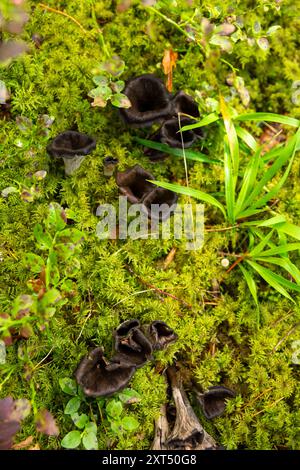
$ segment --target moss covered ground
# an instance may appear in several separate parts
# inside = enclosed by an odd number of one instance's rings
[[[184,241],[166,240],[99,240],[96,235],[96,207],[106,201],[117,206],[118,188],[113,178],[107,179],[103,174],[103,158],[109,156],[119,158],[121,170],[137,163],[152,172],[157,180],[184,182],[183,160],[172,157],[154,165],[144,156],[142,147],[135,142],[134,136],[146,137],[146,131],[125,128],[117,109],[108,104],[104,109],[92,107],[87,95],[93,87],[91,70],[104,58],[103,46],[92,15],[92,5],[109,53],[119,55],[126,63],[123,79],[150,72],[164,78],[161,63],[165,49],[171,48],[179,54],[173,80],[174,91],[182,89],[196,97],[203,115],[212,110],[221,93],[238,112],[270,111],[300,118],[300,109],[292,100],[293,82],[300,78],[298,1],[237,1],[169,2],[161,11],[176,22],[180,17],[188,22],[198,4],[202,13],[218,25],[234,14],[243,18],[245,31],[251,37],[254,23],[259,21],[264,32],[272,25],[282,26],[269,38],[270,48],[266,51],[248,41],[236,41],[230,54],[217,46],[200,46],[190,41],[172,24],[135,1],[122,12],[115,1],[48,0],[48,7],[66,11],[80,23],[85,31],[69,18],[45,9],[35,1],[28,2],[30,17],[22,37],[30,44],[30,52],[0,69],[1,77],[11,93],[11,117],[0,121],[0,153],[1,171],[0,190],[18,184],[27,189],[34,185],[33,173],[45,169],[48,175],[39,184],[39,193],[28,203],[16,192],[0,199],[0,310],[8,314],[17,295],[30,293],[27,282],[33,276],[24,262],[24,253],[33,252],[43,255],[36,247],[32,228],[45,220],[50,202],[55,201],[72,212],[76,227],[85,233],[86,238],[80,253],[81,268],[68,302],[60,306],[43,331],[36,328],[27,340],[22,339],[7,347],[7,362],[1,366],[0,396],[34,399],[35,409],[46,408],[51,412],[60,428],[60,437],[48,437],[36,432],[32,414],[25,421],[16,441],[32,436],[41,449],[59,449],[62,436],[75,427],[63,410],[68,399],[59,386],[59,378],[71,377],[79,360],[92,347],[102,344],[109,354],[113,347],[112,331],[124,320],[137,317],[143,324],[158,319],[165,321],[177,332],[179,340],[165,351],[155,353],[155,361],[138,370],[130,384],[141,396],[141,400],[127,408],[128,412],[140,422],[137,431],[119,436],[112,433],[103,423],[98,426],[99,449],[149,449],[153,438],[154,421],[167,397],[167,387],[162,372],[167,365],[177,363],[188,385],[192,379],[205,390],[212,385],[223,384],[235,390],[237,395],[228,405],[224,415],[210,422],[195,408],[205,428],[225,449],[300,449],[300,409],[299,366],[292,365],[293,342],[300,338],[298,325],[300,321],[299,296],[294,295],[295,303],[290,302],[257,278],[260,307],[260,323],[258,327],[255,304],[240,273],[233,269],[228,276],[221,264],[223,254],[231,250],[228,231],[206,231],[203,250],[186,252]],[[96,138],[97,148],[72,177],[66,178],[62,166],[54,164],[46,152],[48,140],[66,129],[77,129]],[[300,159],[296,157],[289,179],[281,191],[277,209],[293,223],[298,224],[300,212],[298,184]],[[189,162],[189,186],[213,193],[217,193],[224,178],[222,166]],[[247,110],[238,95],[225,81],[235,67],[251,96]],[[207,152],[217,158],[223,157],[217,127],[212,126],[203,145]],[[226,226],[215,209],[206,205],[205,222],[207,227],[220,229]],[[47,136],[39,123],[39,116],[44,114],[55,117]],[[16,120],[17,115],[29,118],[33,124],[22,131]],[[163,269],[164,260],[175,245],[177,254],[167,268]],[[31,39],[36,32],[45,40],[37,49]],[[259,137],[262,129],[253,123],[251,131]],[[220,286],[220,295],[215,296],[212,291],[216,281]],[[160,294],[153,286],[176,297]]]

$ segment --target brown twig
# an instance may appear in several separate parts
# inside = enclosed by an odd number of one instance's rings
[[[220,232],[224,231],[231,230],[238,227],[239,226],[238,224],[233,226],[227,227],[226,227],[218,229],[205,228],[204,231],[207,232]]]
[[[189,304],[183,300],[175,296],[174,295],[160,289],[149,283],[138,276],[132,269],[129,265],[125,265],[125,267],[128,271],[128,272],[134,276],[138,279],[140,283],[162,295],[167,296],[181,303],[187,307],[187,308],[192,309],[192,305]]]
[[[63,11],[58,10],[48,6],[42,3],[38,3],[38,5],[39,7],[48,11],[62,15],[66,17],[72,21],[78,26],[79,26],[82,31],[86,34],[89,32],[80,24],[80,22],[70,15]]]
[[[274,348],[273,347],[272,353],[274,353],[285,340],[300,326],[300,322],[298,322],[292,328],[291,327],[282,339],[278,342]]]
[[[174,259],[177,249],[176,247],[172,247],[172,248],[165,259],[164,263],[163,264],[163,268],[165,271]]]
[[[241,255],[243,256],[239,256],[239,257],[229,268],[226,272],[227,274],[232,270],[233,270],[235,266],[239,264],[239,263],[243,261],[243,259],[247,256],[245,255]]]

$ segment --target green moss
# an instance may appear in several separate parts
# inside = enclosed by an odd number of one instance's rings
[[[38,331],[26,341],[22,340],[8,348],[7,362],[1,373],[1,382],[12,371],[12,376],[0,387],[1,396],[26,397],[31,399],[30,381],[36,389],[36,407],[50,410],[59,424],[62,436],[72,429],[71,419],[62,413],[67,400],[59,387],[58,378],[71,376],[80,358],[93,346],[101,344],[109,354],[113,349],[112,331],[122,321],[134,317],[145,323],[158,319],[166,321],[178,334],[179,340],[165,352],[155,353],[156,364],[150,364],[138,371],[131,385],[143,398],[130,409],[141,424],[137,434],[113,442],[117,449],[149,449],[153,436],[154,421],[167,397],[165,379],[159,372],[175,361],[185,372],[188,379],[193,378],[204,388],[216,384],[224,384],[236,390],[238,396],[229,403],[225,415],[209,424],[202,415],[203,424],[225,448],[269,449],[279,446],[300,450],[299,369],[291,367],[292,341],[300,338],[298,328],[300,309],[272,292],[264,283],[258,284],[262,327],[257,330],[257,313],[244,281],[234,269],[228,277],[222,268],[220,251],[227,251],[229,244],[226,232],[207,232],[203,250],[186,253],[184,243],[168,240],[158,243],[154,240],[99,241],[94,232],[97,224],[96,209],[100,203],[108,202],[117,205],[118,189],[114,180],[105,178],[102,171],[102,157],[113,156],[120,159],[120,169],[138,163],[153,172],[157,179],[178,180],[185,178],[181,160],[170,159],[158,165],[151,165],[133,139],[136,134],[145,136],[145,131],[125,129],[116,109],[109,106],[104,109],[92,108],[87,98],[88,91],[92,88],[91,69],[104,58],[92,17],[91,2],[49,0],[48,6],[66,11],[80,22],[89,33],[85,33],[71,20],[56,13],[45,11],[32,2],[33,11],[23,37],[31,44],[31,51],[0,71],[1,75],[12,95],[12,120],[0,123],[1,177],[0,190],[17,182],[29,189],[33,184],[32,173],[42,169],[48,172],[46,179],[39,184],[40,196],[26,204],[16,193],[0,199],[0,247],[1,255],[0,310],[8,313],[14,297],[28,291],[27,282],[30,276],[21,260],[25,252],[35,250],[33,226],[45,218],[49,201],[56,201],[75,212],[76,226],[88,235],[81,254],[82,269],[78,277],[76,296],[60,309],[44,332]],[[299,118],[300,110],[291,103],[290,85],[299,75],[299,46],[297,32],[299,24],[292,0],[287,2],[278,13],[274,8],[264,13],[263,2],[248,15],[248,1],[239,7],[234,6],[236,15],[242,15],[250,32],[254,21],[260,20],[265,31],[270,25],[279,24],[283,27],[271,40],[271,49],[267,54],[249,46],[246,41],[237,43],[231,55],[214,48],[206,58],[198,46],[187,42],[179,31],[159,17],[151,15],[136,2],[125,13],[116,13],[114,1],[96,2],[95,11],[109,51],[119,54],[126,64],[125,78],[152,71],[162,77],[161,61],[164,49],[171,46],[180,53],[174,76],[174,88],[202,94],[198,101],[202,110],[207,111],[206,98],[217,99],[220,90],[239,113],[246,111],[237,95],[232,96],[225,80],[231,70],[222,57],[239,69],[251,96],[249,109],[287,113]],[[63,130],[75,127],[97,138],[97,148],[72,178],[65,179],[62,166],[51,160],[45,150],[48,140]],[[224,178],[221,167],[195,163],[190,167],[190,186],[217,193]],[[278,209],[296,223],[300,216],[298,186],[299,163],[297,159],[287,186],[282,191]],[[18,440],[33,435],[43,449],[60,449],[60,438],[47,438],[36,434],[32,417],[26,420]],[[216,157],[220,156],[220,145],[216,129],[211,125],[205,144]],[[37,122],[40,114],[47,114],[56,118],[47,137],[40,132]],[[33,127],[22,133],[14,120],[18,114],[32,119]],[[205,217],[207,225],[222,223],[216,210],[206,206]],[[168,12],[175,21],[180,15],[191,17],[191,9],[182,1],[182,9]],[[175,258],[167,270],[161,268],[163,261],[175,243],[177,250]],[[38,31],[45,37],[41,49],[36,49],[29,38]],[[213,278],[221,282],[221,295],[215,299],[211,292]],[[220,24],[230,12],[227,8],[230,2],[223,2],[223,12],[213,20]],[[206,17],[218,1],[201,2]],[[98,439],[102,448],[110,447],[109,434]],[[180,301],[152,290],[152,285],[177,297]],[[259,128],[253,125],[252,132],[259,134]],[[125,268],[131,265],[136,277]]]

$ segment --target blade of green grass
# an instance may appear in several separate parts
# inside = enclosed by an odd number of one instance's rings
[[[203,118],[199,121],[194,124],[184,126],[181,130],[182,130],[182,132],[189,130],[192,130],[198,128],[203,127],[219,120],[220,118],[217,114],[213,113],[211,113]]]
[[[190,188],[176,184],[157,181],[152,181],[148,180],[152,183],[158,186],[172,191],[183,195],[190,196],[205,202],[214,206],[218,208],[223,214],[225,218],[227,218],[225,209],[223,205],[216,199],[208,194],[196,189]]]
[[[271,238],[271,237],[273,234],[274,230],[272,230],[257,244],[249,254],[249,256],[253,258],[260,254],[268,243]]]
[[[169,147],[167,144],[165,144],[144,139],[135,136],[135,141],[146,147],[147,147],[164,152],[174,156],[183,158],[183,154],[182,149]],[[221,164],[221,160],[214,159],[200,152],[186,149],[185,151],[185,155],[187,159],[206,163]]]
[[[233,176],[234,182],[237,178],[239,167],[239,144],[237,134],[232,120],[228,109],[224,99],[221,95],[220,98],[220,107],[228,140],[230,152],[232,163],[233,172]]]
[[[233,174],[232,162],[229,151],[229,147],[226,137],[224,140],[224,160],[225,182],[225,190],[226,206],[228,215],[228,219],[230,223],[234,224],[235,220],[234,214],[235,200],[235,184]]]
[[[240,211],[245,202],[248,195],[252,190],[255,184],[258,171],[260,164],[260,154],[261,150],[259,148],[251,159],[246,168],[245,171],[241,188],[239,193],[234,212],[236,217],[238,217]]]
[[[264,187],[275,175],[279,170],[288,160],[288,159],[293,158],[295,151],[295,147],[296,143],[300,137],[300,127],[297,132],[290,140],[287,146],[282,150],[280,155],[263,176],[260,181],[258,181],[254,189],[245,202],[243,210],[247,207],[251,209],[251,205],[255,198],[263,191]]]
[[[246,261],[265,281],[282,295],[286,297],[293,302],[295,301],[292,298],[288,293],[284,287],[300,292],[300,286],[291,282],[287,280],[281,276],[276,274],[272,271],[267,268],[261,266],[257,263],[253,261],[247,260]]]
[[[261,121],[274,122],[289,125],[295,127],[299,127],[300,123],[300,121],[294,118],[277,114],[273,113],[270,113],[258,112],[256,113],[242,114],[235,117],[234,116],[234,120],[241,121]]]
[[[258,257],[257,256],[256,261],[266,262],[267,263],[274,264],[281,267],[287,271],[295,280],[298,285],[300,285],[300,272],[296,266],[288,259],[281,258],[277,257]]]
[[[243,267],[241,263],[239,263],[238,266],[242,272],[246,281],[253,298],[257,306],[258,306],[257,291],[256,283],[255,282],[253,278],[251,273]]]
[[[294,224],[293,224],[286,222],[285,216],[279,215],[272,218],[262,222],[260,222],[258,226],[265,227],[269,226],[273,227],[279,232],[281,232],[291,236],[292,237],[297,239],[300,240],[300,227]]]
[[[235,126],[236,131],[237,135],[249,148],[255,152],[257,151],[259,147],[257,142],[253,136],[246,130],[242,128],[239,126]]]
[[[290,251],[300,250],[300,243],[286,243],[288,244],[283,244],[267,250],[266,251],[262,251],[259,255],[261,257],[265,257],[272,256],[280,254],[283,254]]]
[[[294,157],[291,157],[289,164],[282,177],[276,185],[266,194],[262,197],[255,201],[251,206],[251,208],[258,208],[266,205],[269,200],[273,199],[276,194],[278,194],[278,193],[284,184],[290,172]]]
[[[282,215],[277,215],[265,221],[257,221],[257,226],[260,227],[273,227],[278,224],[286,222],[286,218]]]

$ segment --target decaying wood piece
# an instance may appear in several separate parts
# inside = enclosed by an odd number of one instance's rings
[[[169,427],[166,414],[166,405],[163,405],[160,410],[160,415],[155,424],[155,433],[154,440],[152,445],[151,450],[167,450],[166,442],[168,437],[169,431]]]
[[[213,438],[203,428],[193,410],[185,393],[180,380],[177,375],[174,367],[167,368],[167,376],[170,382],[173,396],[176,408],[176,419],[174,427],[166,442],[166,449],[171,450],[194,450],[217,449],[217,444]]]

